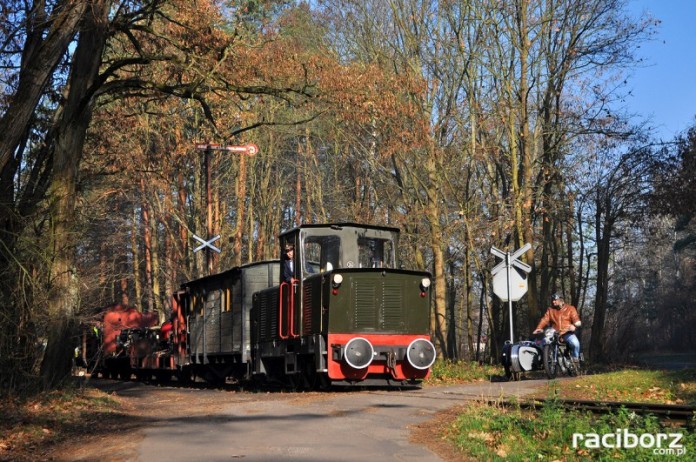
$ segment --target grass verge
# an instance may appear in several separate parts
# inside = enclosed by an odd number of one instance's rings
[[[504,376],[504,371],[501,366],[481,365],[475,362],[470,362],[443,360],[437,360],[432,367],[430,376],[424,383],[428,385],[452,385],[462,383],[467,383],[485,381],[491,380],[491,377],[499,376],[500,377]]]
[[[449,428],[446,437],[462,453],[462,459],[521,461],[540,460],[559,461],[606,460],[651,461],[673,456],[689,460],[696,452],[696,436],[691,432],[680,429],[663,429],[656,418],[636,416],[624,410],[612,415],[596,416],[578,411],[567,411],[554,406],[551,399],[545,407],[537,412],[474,403],[463,408],[458,417]],[[678,443],[679,447],[670,448],[673,438],[657,441],[662,433],[678,433],[682,436]],[[601,438],[605,435],[611,435],[603,444]],[[620,440],[616,438],[617,431],[620,435]]]
[[[624,410],[614,414],[597,416],[587,412],[565,410],[554,403],[559,398],[694,405],[696,396],[696,370],[668,371],[640,370],[635,369],[581,377],[574,380],[550,381],[545,396],[537,397],[546,400],[543,409],[535,411],[478,403],[472,403],[463,407],[454,420],[444,428],[442,437],[449,441],[463,460],[550,461],[613,460],[647,461],[660,460],[696,460],[696,436],[692,429],[666,428],[653,416],[643,417]],[[679,434],[681,439],[676,444],[669,434]],[[678,447],[670,447],[671,442]]]
[[[655,370],[626,369],[602,374],[584,376],[574,380],[561,382],[549,381],[549,391],[560,398],[567,399],[578,399],[651,403],[696,405],[696,369],[686,369],[675,371]]]

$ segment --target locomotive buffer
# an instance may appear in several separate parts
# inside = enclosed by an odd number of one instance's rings
[[[520,300],[528,290],[527,275],[531,270],[530,266],[517,259],[532,248],[530,243],[526,243],[524,246],[512,253],[502,251],[493,246],[491,248],[491,253],[497,257],[503,260],[492,269],[493,281],[493,292],[503,301],[507,301],[509,309],[510,339],[510,343],[514,344],[512,302]]]

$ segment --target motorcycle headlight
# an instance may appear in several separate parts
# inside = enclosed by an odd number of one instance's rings
[[[544,334],[545,338],[545,340],[549,342],[552,341],[555,333],[555,329],[549,328],[551,329],[547,329]]]

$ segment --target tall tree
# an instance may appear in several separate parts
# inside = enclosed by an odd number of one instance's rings
[[[73,334],[74,314],[79,305],[77,275],[74,266],[74,256],[76,243],[73,226],[75,222],[75,202],[79,168],[86,132],[90,122],[95,101],[93,97],[104,50],[109,33],[108,16],[111,6],[110,0],[92,1],[90,13],[83,19],[67,85],[65,103],[59,110],[59,117],[54,138],[49,141],[52,149],[53,173],[48,192],[52,221],[52,280],[54,290],[49,302],[49,314],[52,320],[49,326],[47,347],[41,369],[41,374],[45,387],[52,387],[61,381],[69,371],[71,366],[70,354],[66,354]]]

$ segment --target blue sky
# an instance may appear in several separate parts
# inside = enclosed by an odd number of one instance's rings
[[[626,101],[629,111],[652,119],[650,126],[655,127],[655,136],[666,141],[671,139],[677,134],[695,123],[696,109],[696,0],[629,0],[629,12],[636,17],[642,12],[648,12],[661,21],[655,40],[642,45],[637,55],[645,60],[645,66],[634,70],[628,81],[634,96]]]

